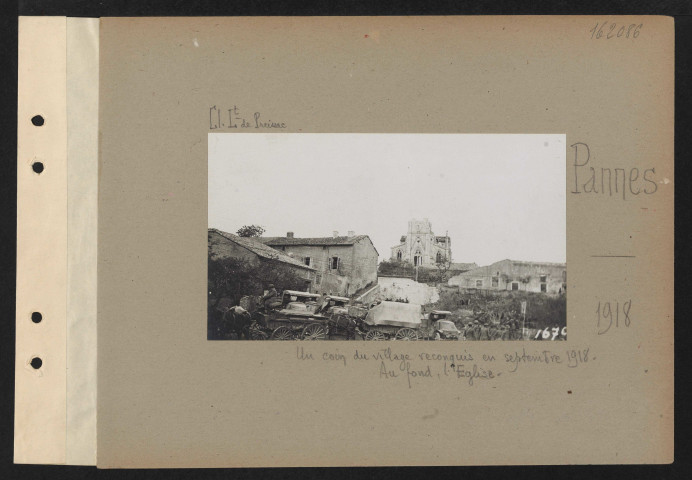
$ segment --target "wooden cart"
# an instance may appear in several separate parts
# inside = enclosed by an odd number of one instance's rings
[[[372,307],[368,312],[359,329],[365,340],[373,341],[392,340],[416,341],[424,337],[421,331],[421,306],[415,304],[385,301]]]

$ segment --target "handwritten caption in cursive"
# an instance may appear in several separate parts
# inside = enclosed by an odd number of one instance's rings
[[[258,129],[279,130],[288,128],[286,123],[273,120],[266,118],[258,111],[253,112],[250,116],[245,116],[235,104],[232,108],[218,107],[215,105],[209,108],[209,130],[226,129],[232,130],[239,129]]]
[[[630,24],[628,25],[618,24],[614,22],[605,21],[601,23],[597,23],[589,32],[591,33],[591,39],[600,39],[602,38],[608,40],[616,38],[637,38],[644,24]]]
[[[316,347],[300,345],[296,347],[296,359],[300,362],[326,362],[343,369],[353,364],[371,364],[374,372],[380,380],[391,382],[404,381],[409,388],[430,382],[450,381],[459,382],[472,387],[482,382],[493,382],[507,373],[512,374],[523,368],[576,368],[587,364],[596,358],[590,354],[590,348],[568,348],[564,350],[544,350],[527,351],[526,347],[499,355],[486,353],[476,354],[464,350],[445,353],[429,352],[425,351],[414,353],[399,351],[389,346],[369,353],[356,349],[351,351],[327,350]]]

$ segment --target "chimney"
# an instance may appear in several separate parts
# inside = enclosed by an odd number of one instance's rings
[[[294,232],[287,232],[286,237],[289,238],[294,238]]]
[[[338,233],[340,232],[337,231],[333,231],[333,238],[334,238],[338,237]]]
[[[353,231],[348,231],[348,236],[351,237],[355,236],[355,232]]]

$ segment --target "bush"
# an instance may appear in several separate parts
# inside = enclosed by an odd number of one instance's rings
[[[463,294],[457,290],[452,291],[444,290],[444,289],[439,292],[439,300],[433,304],[434,308],[433,309],[453,311],[465,308],[470,308],[468,305],[469,300],[468,295]]]
[[[418,268],[417,281],[423,283],[434,285],[445,282],[452,276],[459,272],[455,270],[448,269],[446,264],[439,266],[422,266]],[[394,276],[416,279],[416,267],[409,262],[394,260],[382,260],[378,266],[378,275],[387,276]]]
[[[237,258],[227,258],[219,259],[208,257],[208,281],[209,303],[210,307],[214,307],[220,298],[228,298],[237,305],[241,297],[248,295],[261,295],[268,284],[273,283],[278,292],[285,290],[303,290],[306,280],[297,275],[293,269],[280,262],[262,262],[256,263]]]
[[[415,277],[415,267],[411,263],[395,260],[382,260],[378,266],[378,275],[409,277]]]
[[[241,237],[260,237],[266,231],[263,227],[255,225],[244,225],[235,233]]]
[[[566,295],[552,296],[539,293],[527,292],[509,292],[505,291],[497,292],[480,290],[474,293],[463,293],[457,290],[451,290],[441,289],[439,300],[430,306],[426,306],[426,310],[431,309],[447,310],[459,314],[459,310],[473,310],[475,318],[489,318],[500,321],[513,316],[518,319],[523,319],[521,313],[521,302],[526,300],[527,304],[526,324],[536,328],[552,327],[556,325],[560,327],[566,326]]]

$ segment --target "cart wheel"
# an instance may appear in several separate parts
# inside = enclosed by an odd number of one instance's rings
[[[417,341],[419,339],[418,335],[416,331],[410,328],[403,328],[398,330],[395,336],[395,340],[413,341]]]
[[[385,334],[377,330],[369,330],[365,336],[365,340],[370,341],[382,341],[386,340]]]
[[[319,324],[311,324],[306,326],[303,330],[302,335],[302,340],[325,340],[327,336],[327,331],[325,327]]]
[[[288,327],[282,326],[277,328],[273,331],[271,335],[271,339],[276,340],[293,340],[293,333]]]
[[[250,339],[253,340],[266,340],[268,337],[267,333],[261,330],[259,326],[255,324],[255,325],[251,326],[249,331]]]

